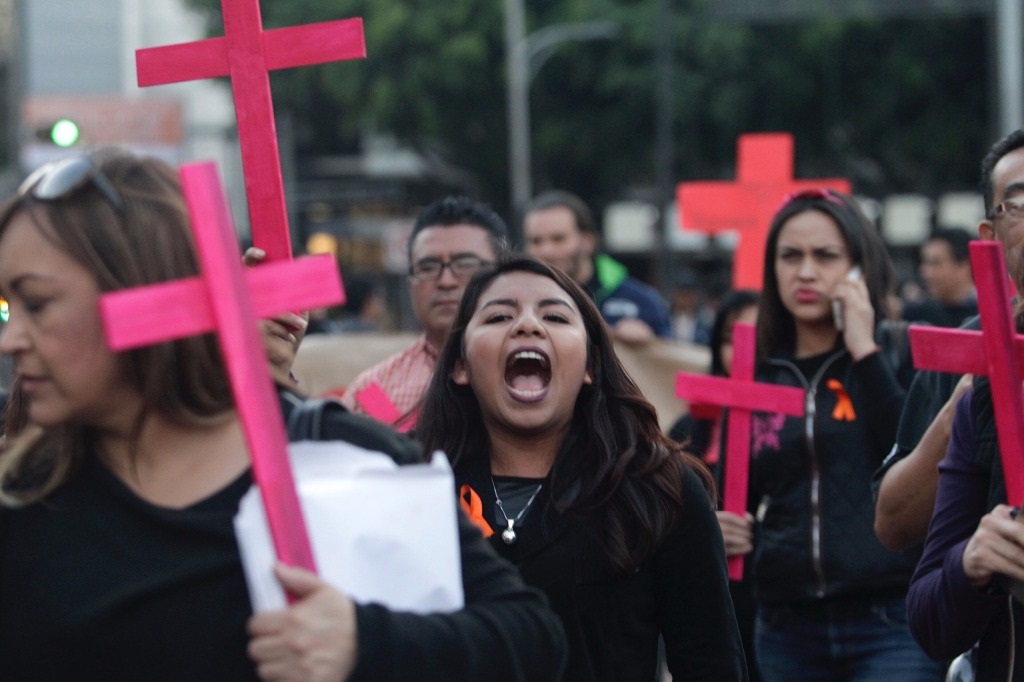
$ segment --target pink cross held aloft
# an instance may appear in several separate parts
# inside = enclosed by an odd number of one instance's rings
[[[378,382],[372,382],[355,394],[355,400],[366,414],[376,420],[392,426],[399,432],[406,432],[415,426],[416,420],[415,415],[399,423],[402,415]]]
[[[223,37],[136,51],[138,85],[142,87],[215,77],[231,76],[253,242],[265,251],[270,261],[291,258],[291,246],[269,77],[270,70],[366,57],[366,52],[361,18],[263,31],[259,0],[221,0],[225,33]]]
[[[733,358],[730,377],[720,377],[682,372],[677,374],[676,395],[690,403],[691,407],[716,406],[729,408],[725,458],[723,509],[742,516],[746,513],[749,482],[751,423],[751,411],[763,411],[801,417],[805,411],[805,395],[802,389],[773,385],[754,381],[755,356],[755,330],[753,325],[738,323],[733,326]],[[743,578],[743,555],[729,557],[729,578],[737,582]]]
[[[974,241],[969,245],[983,331],[911,326],[909,332],[914,364],[919,369],[974,375],[988,375],[990,382],[1007,494],[1010,505],[1019,505],[1024,498],[1024,399],[1021,360],[1024,355],[1024,336],[1016,334],[1011,302],[1011,284],[1007,275],[1002,243],[995,241]]]
[[[257,319],[297,307],[310,308],[331,305],[344,298],[337,269],[329,256],[278,262],[243,271],[228,207],[213,163],[184,165],[180,172],[203,276],[106,294],[99,303],[109,347],[117,351],[216,330],[252,461],[253,477],[260,490],[278,559],[290,565],[316,569],[287,454],[287,438],[280,407],[257,329]]]
[[[794,137],[786,132],[739,135],[737,146],[737,178],[735,182],[688,182],[677,185],[677,202],[681,230],[713,234],[733,229],[741,233],[733,260],[732,288],[761,290],[765,248],[771,220],[785,197],[792,193],[815,188],[825,188],[850,193],[850,183],[840,178],[794,180]]]

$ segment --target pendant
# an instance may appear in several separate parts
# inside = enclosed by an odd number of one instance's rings
[[[505,544],[510,545],[516,542],[517,538],[517,535],[513,528],[514,524],[514,519],[507,520],[508,528],[502,532],[501,537]]]

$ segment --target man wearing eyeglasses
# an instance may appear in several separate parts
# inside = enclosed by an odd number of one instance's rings
[[[407,246],[410,265],[408,283],[413,312],[424,332],[413,345],[362,372],[348,386],[341,400],[351,411],[366,413],[359,397],[373,385],[379,386],[401,416],[408,414],[419,401],[432,375],[440,349],[447,337],[467,283],[478,270],[491,265],[508,250],[508,234],[504,221],[488,206],[465,197],[447,197],[429,204],[416,219]]]
[[[893,551],[913,548],[924,541],[933,510],[938,482],[938,464],[946,454],[957,400],[970,385],[970,378],[942,372],[920,371],[911,384],[900,421],[896,443],[875,476],[877,491],[875,531],[883,545]],[[1024,130],[1018,130],[997,141],[982,161],[981,187],[987,214],[978,226],[978,239],[997,240],[1003,244],[1009,272],[1015,283],[1024,265]],[[975,316],[963,323],[960,328],[980,329],[979,317]]]

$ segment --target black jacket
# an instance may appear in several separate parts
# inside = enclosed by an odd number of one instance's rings
[[[723,541],[708,496],[696,475],[688,470],[682,481],[684,505],[679,522],[648,561],[630,576],[615,575],[596,534],[601,531],[584,516],[560,513],[548,496],[548,485],[542,487],[514,545],[504,545],[492,511],[495,505],[489,465],[484,457],[456,466],[456,485],[468,485],[480,496],[485,518],[497,532],[490,539],[491,546],[502,556],[516,564],[526,582],[544,591],[562,621],[569,641],[569,663],[565,679],[582,682],[654,680],[659,632],[665,639],[667,664],[676,680],[746,680],[742,647],[728,592]]]
[[[755,413],[752,425],[751,497],[759,502],[754,512],[758,522],[754,569],[758,600],[767,604],[874,595],[885,596],[905,593],[915,562],[915,555],[886,551],[878,541],[873,530],[874,502],[870,486],[872,476],[893,441],[905,392],[881,353],[875,353],[855,363],[843,347],[825,355],[801,360],[779,357],[760,364],[756,380],[805,389],[805,417],[788,417],[779,414]]]

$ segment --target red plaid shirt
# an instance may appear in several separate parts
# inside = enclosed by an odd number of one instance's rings
[[[424,334],[419,339],[407,349],[389,357],[359,374],[347,387],[341,399],[342,403],[352,412],[366,414],[356,400],[356,394],[374,382],[378,384],[397,409],[403,416],[415,407],[424,393],[431,378],[438,358],[438,350],[427,342]]]

